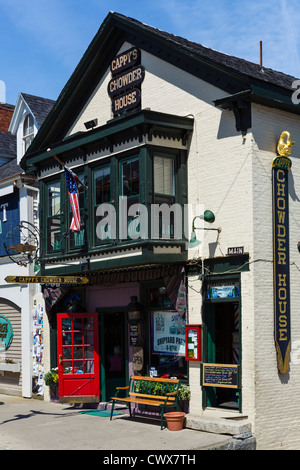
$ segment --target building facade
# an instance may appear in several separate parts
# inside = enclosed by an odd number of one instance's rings
[[[36,255],[39,242],[38,206],[39,200],[36,178],[31,175],[24,175],[19,162],[29,145],[26,145],[28,138],[31,142],[41,123],[40,119],[41,109],[45,112],[49,111],[49,107],[53,102],[29,95],[20,94],[16,106],[1,104],[0,113],[5,111],[5,127],[0,133],[1,168],[0,189],[0,315],[1,331],[0,364],[0,389],[2,393],[30,398],[33,394],[38,392],[42,395],[43,381],[43,346],[42,342],[43,330],[42,316],[44,302],[39,285],[29,285],[17,281],[21,278],[37,273],[39,269],[36,262]],[[7,281],[9,276],[14,281]],[[25,102],[25,96],[30,105]]]
[[[299,195],[297,150],[299,146],[299,107],[292,102],[293,78],[249,62],[222,54],[115,13],[109,13],[21,162],[26,174],[33,173],[38,177],[41,194],[41,252],[39,261],[42,276],[52,276],[57,285],[43,286],[49,324],[48,364],[59,369],[59,395],[61,401],[109,401],[116,385],[126,384],[132,373],[178,376],[191,387],[190,415],[201,418],[232,415],[250,422],[259,448],[298,448],[300,440],[298,408],[299,372],[298,350],[300,325],[297,317],[299,270],[298,251]],[[69,202],[69,168],[78,176],[80,223],[79,231],[71,230],[74,215]],[[112,365],[112,357],[118,349],[122,358],[116,371]],[[73,276],[73,283],[64,282],[63,276]]]

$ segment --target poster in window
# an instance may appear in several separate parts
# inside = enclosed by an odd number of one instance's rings
[[[175,311],[158,311],[156,312],[152,312],[152,330],[153,348],[152,352],[155,354],[176,355],[185,356],[185,322],[179,314]]]

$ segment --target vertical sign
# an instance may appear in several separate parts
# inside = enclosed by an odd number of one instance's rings
[[[289,140],[289,133],[285,132],[281,134],[278,145],[278,150],[281,157],[276,157],[273,161],[272,177],[273,183],[273,239],[274,281],[274,316],[275,326],[274,330],[277,355],[277,365],[280,374],[284,374],[288,371],[289,365],[291,335],[290,330],[290,291],[289,246],[289,222],[288,189],[288,172],[291,167],[291,160],[287,157],[291,154],[290,146],[294,144]],[[287,137],[287,142],[284,141],[285,137]]]

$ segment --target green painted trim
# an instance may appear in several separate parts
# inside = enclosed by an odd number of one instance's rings
[[[192,132],[194,120],[191,118],[187,118],[169,114],[146,110],[142,110],[135,113],[125,115],[113,120],[98,128],[89,131],[78,133],[62,141],[57,145],[53,146],[51,150],[57,155],[61,157],[61,154],[71,151],[78,147],[90,145],[96,142],[100,142],[112,136],[116,136],[128,132],[134,128],[140,128],[140,132],[148,132],[151,126],[159,127],[164,129],[166,133],[170,132],[174,132],[180,135],[184,131]],[[44,149],[40,152],[25,155],[20,163],[23,169],[28,169],[32,166],[36,166],[41,163],[47,160],[49,161],[54,158]]]

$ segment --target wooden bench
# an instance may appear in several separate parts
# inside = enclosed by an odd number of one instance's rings
[[[125,387],[117,387],[115,396],[111,398],[112,404],[110,420],[112,419],[114,408],[116,402],[123,403],[129,408],[130,417],[132,417],[131,410],[131,403],[136,404],[141,404],[154,406],[160,408],[161,418],[161,429],[163,429],[163,416],[166,407],[175,407],[178,412],[178,392],[180,385],[180,379],[169,379],[152,377],[136,376],[131,376],[129,386]],[[120,397],[119,393],[123,390],[129,391],[128,392],[126,397]]]

